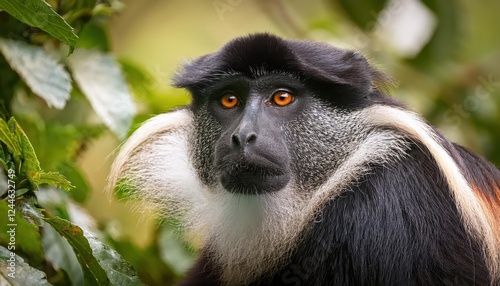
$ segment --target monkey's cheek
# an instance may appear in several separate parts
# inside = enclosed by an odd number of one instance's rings
[[[223,174],[220,178],[222,186],[229,192],[237,194],[252,195],[256,195],[274,192],[278,191],[282,189],[286,186],[289,181],[291,176],[287,173],[279,175],[270,175],[266,176],[258,175],[251,173],[241,173],[237,175]]]

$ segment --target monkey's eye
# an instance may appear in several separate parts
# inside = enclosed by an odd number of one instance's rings
[[[225,108],[229,108],[228,109],[236,107],[239,103],[239,101],[237,97],[233,94],[231,93],[227,93],[225,94],[224,94],[220,101],[221,105]]]
[[[292,94],[286,91],[277,91],[277,92],[273,94],[272,99],[273,103],[279,106],[284,106],[288,105],[293,102],[294,98]]]

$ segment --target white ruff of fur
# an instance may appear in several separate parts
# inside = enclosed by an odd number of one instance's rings
[[[195,206],[202,204],[206,196],[205,192],[199,192],[204,188],[200,184],[190,161],[187,142],[187,135],[191,129],[192,119],[190,112],[186,110],[179,110],[169,113],[158,115],[144,123],[123,145],[112,166],[108,180],[108,189],[114,188],[117,183],[124,179],[125,184],[130,186],[134,192],[132,195],[146,202],[143,206],[156,211],[166,211],[165,215],[176,216],[183,215]]]
[[[206,208],[198,210],[198,222],[209,232],[207,246],[222,269],[221,282],[226,285],[239,285],[248,283],[267,271],[271,270],[286,258],[296,241],[300,219],[302,200],[293,193],[293,187],[289,185],[278,192],[257,196],[247,196],[228,193],[221,187],[214,195]]]
[[[458,208],[462,216],[462,219],[467,230],[474,238],[484,241],[485,255],[493,278],[500,278],[500,241],[495,237],[493,229],[496,226],[489,224],[494,222],[488,219],[482,207],[479,199],[463,175],[457,164],[446,150],[440,143],[440,139],[426,123],[417,115],[413,113],[399,109],[385,106],[375,106],[364,111],[366,114],[366,123],[378,126],[392,126],[402,131],[423,144],[429,151],[435,160],[447,182],[453,195]]]

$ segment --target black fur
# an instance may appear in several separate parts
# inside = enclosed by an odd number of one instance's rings
[[[339,49],[323,43],[289,40],[284,40],[269,34],[258,34],[235,39],[216,52],[199,58],[184,66],[180,73],[174,79],[174,85],[192,90],[209,85],[217,81],[226,74],[236,73],[256,78],[254,70],[264,70],[270,73],[281,72],[295,74],[307,80],[325,83],[329,85],[345,85],[358,89],[363,93],[370,91],[373,85],[386,84],[388,79],[385,75],[372,67],[362,55],[357,52]]]
[[[208,255],[204,253],[202,253],[195,264],[186,275],[186,277],[176,285],[179,286],[192,286],[196,285],[211,286],[216,286],[221,284],[218,281],[218,274],[217,267],[211,264]]]

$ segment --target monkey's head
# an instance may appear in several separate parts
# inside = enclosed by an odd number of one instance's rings
[[[339,192],[351,181],[367,170],[366,166],[373,162],[383,162],[398,152],[391,151],[402,147],[401,137],[374,125],[367,110],[376,105],[397,105],[378,89],[387,81],[386,77],[371,66],[363,56],[356,52],[338,49],[327,44],[283,39],[267,34],[257,34],[233,40],[214,53],[206,55],[185,64],[174,78],[175,86],[188,89],[193,99],[192,104],[184,108],[156,116],[142,125],[122,147],[114,163],[109,182],[113,185],[117,182],[134,196],[146,201],[146,205],[162,211],[167,215],[179,216],[184,226],[203,238],[202,244],[210,244],[216,253],[232,256],[220,260],[230,264],[244,263],[238,259],[251,259],[252,246],[266,245],[274,251],[262,251],[263,259],[269,259],[275,253],[283,253],[296,237],[306,221],[312,217],[320,204],[333,192]],[[230,245],[235,252],[219,251]]]
[[[365,58],[358,53],[339,49],[319,43],[285,40],[266,34],[259,34],[233,40],[216,52],[199,58],[185,65],[175,78],[175,86],[189,89],[193,97],[192,108],[195,132],[191,138],[191,149],[195,157],[194,164],[200,177],[205,184],[212,185],[219,183],[229,192],[245,194],[259,194],[279,191],[290,183],[306,189],[320,184],[350,152],[366,133],[366,128],[356,121],[355,111],[375,103],[383,96],[376,87],[386,78],[369,65]]]
[[[204,210],[220,212],[219,221],[222,225],[233,219],[231,207],[248,209],[248,215],[258,217],[274,214],[279,223],[285,224],[292,219],[291,208],[296,216],[307,204],[314,208],[313,196],[319,198],[333,189],[340,192],[344,183],[356,178],[372,162],[382,162],[394,154],[391,150],[400,148],[401,140],[398,136],[376,126],[371,118],[374,112],[368,111],[372,106],[391,106],[399,105],[379,89],[389,81],[386,76],[372,67],[364,57],[357,52],[339,49],[323,43],[282,39],[268,34],[257,34],[233,40],[214,53],[203,56],[185,64],[174,77],[175,86],[187,89],[192,96],[192,105],[154,117],[144,124],[126,142],[115,160],[109,181],[111,185],[118,183],[134,196],[147,201],[147,205],[174,214],[198,213],[193,215],[209,219],[212,214],[202,214]]]

